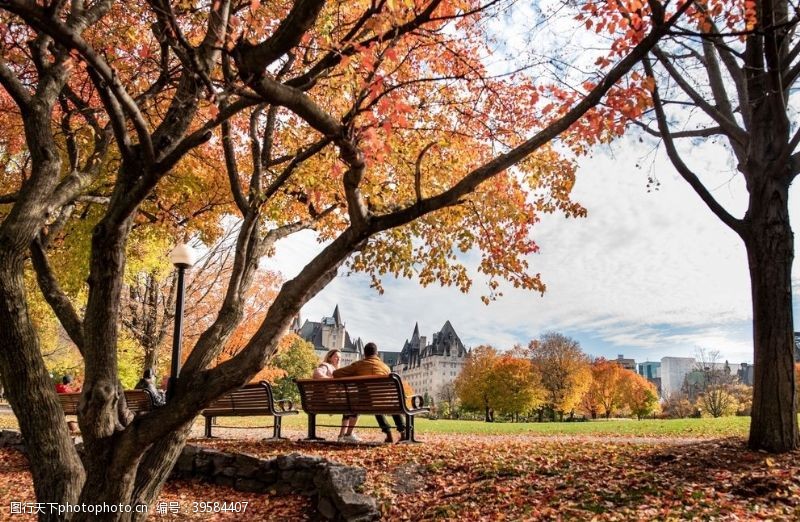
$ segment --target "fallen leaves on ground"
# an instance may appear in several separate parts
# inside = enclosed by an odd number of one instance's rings
[[[700,519],[727,520],[800,519],[800,452],[778,455],[749,451],[741,438],[673,442],[661,440],[631,443],[600,438],[487,437],[459,435],[430,435],[419,445],[360,445],[238,439],[195,440],[191,443],[266,457],[290,453],[315,454],[343,464],[365,467],[369,473],[363,491],[376,497],[386,520],[544,520],[548,519],[599,520],[677,520]],[[279,496],[244,493],[195,481],[168,482],[158,502],[181,502],[182,514],[153,515],[154,520],[200,519],[207,520],[239,520],[241,513],[189,513],[185,507],[200,501],[248,501],[247,520],[302,520],[314,517],[310,500],[299,495]],[[12,500],[33,501],[33,491],[24,457],[11,450],[0,450],[0,493],[3,516]]]
[[[661,439],[632,443],[596,438],[488,437],[457,435],[430,435],[419,445],[352,446],[298,442],[241,441],[220,440],[209,443],[219,449],[268,456],[291,452],[319,455],[346,464],[364,467],[369,471],[364,491],[377,497],[387,520],[537,520],[541,519],[610,520],[676,520],[699,519],[739,520],[768,519],[800,519],[800,452],[777,456],[747,450],[742,439],[724,439],[709,441],[681,441],[679,445]]]

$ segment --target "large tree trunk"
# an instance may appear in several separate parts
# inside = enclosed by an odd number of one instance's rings
[[[152,512],[152,505],[159,495],[164,483],[171,472],[184,447],[193,423],[189,423],[177,429],[166,437],[153,445],[142,460],[137,475],[133,492],[132,503],[150,506],[149,512]],[[146,520],[147,514],[134,514],[132,520],[138,522]]]
[[[750,448],[779,452],[790,451],[798,447],[798,425],[796,412],[791,276],[793,257],[793,235],[788,214],[788,184],[777,181],[771,176],[763,176],[764,185],[751,187],[751,204],[748,216],[750,226],[744,238],[748,256],[753,307],[754,361],[754,391],[749,443]]]
[[[29,316],[24,291],[22,258],[0,244],[0,350],[0,372],[3,376],[6,395],[18,420],[30,459],[37,502],[63,504],[76,502],[84,477],[84,470],[67,430],[63,412],[58,403],[52,381],[43,361],[39,347],[39,340]],[[57,512],[53,513],[47,508],[39,520],[58,520]]]

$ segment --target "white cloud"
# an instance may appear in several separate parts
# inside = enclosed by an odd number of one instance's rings
[[[637,163],[637,141],[628,138],[612,149],[581,160],[574,196],[589,209],[589,218],[576,220],[554,215],[544,216],[533,232],[542,252],[530,258],[532,271],[541,272],[549,290],[543,295],[506,288],[504,297],[487,307],[480,302],[481,284],[478,280],[467,296],[452,288],[422,287],[410,280],[385,280],[386,295],[377,295],[364,276],[338,277],[305,307],[302,317],[316,320],[331,313],[337,303],[352,335],[377,342],[382,349],[399,350],[417,321],[423,335],[429,336],[449,319],[467,345],[488,343],[504,349],[537,337],[546,330],[556,330],[579,339],[588,353],[614,358],[619,352],[642,360],[671,355],[693,355],[698,347],[717,349],[731,362],[752,361],[750,293],[745,251],[740,239],[716,218],[665,162],[659,159],[653,167],[661,182],[660,190],[647,193],[645,174],[631,167]],[[311,233],[279,244],[277,256],[267,262],[269,267],[280,269],[286,277],[294,276],[320,247]],[[742,214],[744,190],[738,180],[709,184],[717,187],[714,193],[736,216]],[[706,164],[706,172],[712,171],[714,150],[693,150],[694,165]],[[726,181],[730,174],[710,172]],[[800,279],[800,272],[795,265],[794,280]],[[800,196],[794,187],[792,199]],[[799,218],[794,206],[794,223]]]

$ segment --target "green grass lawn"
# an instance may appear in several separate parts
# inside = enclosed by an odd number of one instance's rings
[[[416,422],[416,432],[421,437],[428,433],[491,435],[508,435],[519,434],[542,435],[576,435],[705,438],[711,437],[746,436],[749,429],[750,417],[723,417],[719,418],[653,420],[640,421],[625,419],[600,420],[580,422],[509,423],[505,422],[487,423],[480,421],[454,420],[431,420],[419,417]],[[218,423],[224,426],[249,427],[257,427],[271,424],[272,419],[263,417],[240,417],[238,418],[220,418]],[[307,417],[301,412],[298,416],[284,417],[284,429],[297,430],[305,430],[307,426]],[[15,417],[9,414],[0,416],[0,429],[17,429],[18,425]],[[318,416],[318,425],[339,425],[341,416]],[[359,427],[377,426],[373,416],[362,416],[359,421]],[[203,418],[199,417],[195,425],[198,429],[203,427]]]
[[[719,418],[653,420],[635,420],[625,419],[599,420],[584,422],[504,423],[487,423],[480,421],[456,420],[431,420],[419,417],[416,422],[416,431],[421,436],[427,433],[493,435],[529,434],[534,435],[593,435],[659,437],[709,437],[746,436],[749,429],[750,417],[723,417]],[[220,418],[218,423],[228,426],[264,426],[272,420],[265,418],[246,418]],[[284,429],[305,429],[307,425],[307,417],[301,412],[298,416],[284,417],[283,423]],[[317,425],[339,425],[341,416],[318,416]],[[359,420],[359,426],[377,426],[373,416],[362,416]]]

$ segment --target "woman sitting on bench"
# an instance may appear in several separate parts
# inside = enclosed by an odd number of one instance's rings
[[[340,357],[340,350],[336,349],[331,349],[325,355],[322,362],[315,370],[312,376],[313,379],[328,379],[333,378],[333,372],[339,367]],[[344,415],[338,439],[339,442],[359,442],[358,437],[352,434],[358,419],[358,415]]]

